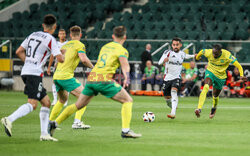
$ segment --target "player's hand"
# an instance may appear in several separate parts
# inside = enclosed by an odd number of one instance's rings
[[[167,58],[164,59],[164,63],[168,62],[169,60],[168,56]]]
[[[248,81],[246,80],[248,79],[244,76],[241,76],[240,79],[241,80],[244,82]]]
[[[198,60],[199,62],[200,58],[197,59],[197,54],[195,54],[195,57],[194,57],[197,62]]]
[[[66,51],[65,49],[62,49],[60,50],[63,55],[67,52]]]
[[[194,55],[195,60],[196,60],[197,54]]]
[[[124,79],[123,84],[123,88],[125,88],[129,86],[130,80],[128,79]]]
[[[47,73],[50,77],[51,73],[51,69],[50,66],[47,70]]]

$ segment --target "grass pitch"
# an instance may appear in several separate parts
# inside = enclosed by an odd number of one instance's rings
[[[179,98],[179,104],[176,119],[173,120],[166,118],[166,114],[170,112],[170,109],[166,107],[165,100],[161,97],[156,97],[134,96],[133,117],[131,127],[135,132],[142,133],[142,138],[136,139],[123,139],[120,137],[121,127],[121,116],[120,118],[121,105],[102,96],[96,96],[88,106],[84,116],[84,122],[92,126],[90,130],[73,130],[71,127],[74,116],[72,116],[61,125],[62,130],[55,133],[55,137],[59,139],[59,142],[39,142],[40,132],[39,112],[40,107],[28,115],[14,122],[12,131],[14,136],[9,137],[5,134],[2,124],[0,131],[0,156],[19,155],[29,156],[32,155],[50,155],[54,156],[61,155],[74,155],[101,156],[105,155],[110,156],[114,155],[125,156],[151,155],[190,156],[209,156],[213,155],[228,156],[242,155],[250,156],[250,99],[242,98],[220,98],[218,110],[214,119],[209,119],[209,114],[212,103],[212,99],[207,99],[201,114],[201,118],[197,119],[194,113],[199,97]],[[22,104],[26,103],[27,99],[25,95],[21,92],[12,92],[0,91],[0,118],[8,115],[18,108]],[[151,111],[155,113],[157,119],[152,123],[145,123],[142,119],[142,114],[147,111]],[[70,96],[69,104],[73,103],[76,99],[72,96]]]

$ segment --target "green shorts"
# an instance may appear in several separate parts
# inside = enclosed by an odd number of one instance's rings
[[[83,91],[82,90],[82,94],[89,96],[96,95],[100,92],[103,95],[109,98],[113,97],[115,95],[119,92],[121,91],[122,87],[118,84],[114,82],[87,82]]]
[[[212,80],[213,86],[214,87],[217,89],[222,90],[223,87],[226,81],[226,79],[220,79],[213,74],[213,73],[208,70],[206,70],[205,75],[205,79],[208,78],[210,78]]]
[[[65,90],[69,92],[73,91],[74,90],[80,86],[81,86],[81,84],[77,79],[73,78],[69,79],[63,80],[54,80],[54,83],[56,87],[56,90],[57,92],[61,90]]]

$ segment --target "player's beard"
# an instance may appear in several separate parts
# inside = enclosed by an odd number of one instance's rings
[[[178,53],[180,51],[178,50],[180,49],[176,48],[175,47],[174,52]]]

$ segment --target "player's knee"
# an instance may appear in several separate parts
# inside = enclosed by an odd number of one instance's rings
[[[166,100],[171,99],[171,96],[164,96],[164,97]]]
[[[67,98],[61,98],[60,97],[59,102],[64,104],[67,100]]]
[[[205,84],[203,88],[203,89],[208,90],[209,90],[209,85],[207,84]]]
[[[121,102],[123,103],[127,103],[128,102],[133,103],[133,100],[131,96],[128,97]]]
[[[31,102],[31,104],[33,108],[34,111],[37,107],[37,104],[33,103],[33,105]]]

